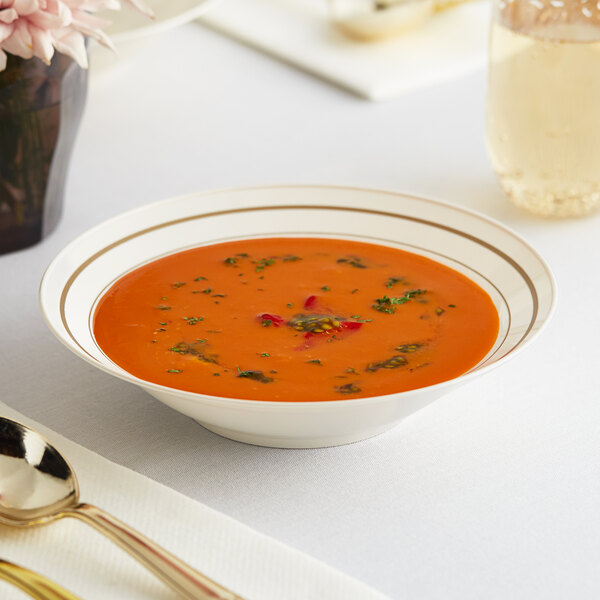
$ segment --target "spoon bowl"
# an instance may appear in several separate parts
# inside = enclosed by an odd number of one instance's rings
[[[40,525],[65,517],[73,517],[83,521],[95,528],[120,546],[181,596],[190,600],[242,600],[241,598],[194,569],[147,538],[109,514],[92,505],[79,502],[79,488],[75,472],[69,463],[51,443],[37,432],[20,423],[0,417],[0,523],[20,527]]]
[[[43,437],[20,423],[0,417],[0,523],[17,526],[24,526],[42,524],[58,518],[65,509],[78,504],[79,496],[79,485],[73,469],[64,457]]]

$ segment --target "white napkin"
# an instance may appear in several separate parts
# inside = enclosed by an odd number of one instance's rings
[[[320,562],[187,497],[126,468],[119,466],[35,423],[0,402],[0,415],[22,422],[43,434],[63,452],[75,469],[80,483],[82,501],[92,503],[108,511],[145,534],[210,577],[249,600],[385,600],[386,596]],[[64,519],[39,528],[23,530],[0,525],[0,557],[42,573],[85,600],[173,600],[176,596],[120,549],[88,526],[73,519]],[[0,597],[4,600],[24,600],[22,592],[0,580]]]
[[[486,64],[490,9],[488,0],[475,0],[434,15],[423,25],[391,40],[370,43],[353,41],[331,26],[328,21],[326,0],[229,0],[221,3],[201,19],[201,23],[262,50],[371,100],[379,100],[389,98],[452,78],[460,76]]]

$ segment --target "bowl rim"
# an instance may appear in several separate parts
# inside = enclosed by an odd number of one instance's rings
[[[280,184],[228,187],[189,193],[175,196],[149,203],[118,214],[103,221],[79,234],[64,246],[49,263],[44,272],[38,288],[38,300],[43,319],[56,338],[73,353],[95,367],[113,376],[148,390],[196,401],[237,406],[272,407],[296,410],[305,409],[309,406],[327,406],[335,404],[344,404],[360,405],[387,401],[394,398],[424,394],[453,387],[459,383],[467,382],[487,373],[516,356],[536,338],[547,326],[555,313],[557,301],[557,282],[549,264],[531,243],[513,229],[494,218],[472,209],[448,202],[391,190],[330,184]],[[447,380],[427,386],[383,395],[331,400],[274,401],[217,396],[183,390],[154,383],[137,377],[122,369],[119,373],[110,365],[102,363],[80,348],[77,343],[73,346],[54,326],[44,307],[44,293],[54,266],[81,240],[116,222],[133,217],[137,214],[159,206],[194,198],[222,194],[272,190],[300,189],[332,190],[382,194],[428,203],[482,220],[516,239],[541,263],[550,286],[550,301],[545,321],[535,331],[527,333],[518,345],[499,359],[476,370],[472,370]],[[209,216],[221,212],[204,210],[197,213]]]

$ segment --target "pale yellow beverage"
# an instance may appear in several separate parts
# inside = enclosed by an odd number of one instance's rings
[[[487,118],[487,142],[493,166],[506,192],[516,204],[538,214],[565,216],[585,214],[600,204],[600,27],[597,23],[548,25],[517,31],[497,22],[492,25]]]

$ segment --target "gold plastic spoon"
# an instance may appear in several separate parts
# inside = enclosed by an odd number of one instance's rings
[[[40,525],[65,517],[75,517],[94,527],[126,551],[157,576],[168,586],[188,600],[242,600],[240,597],[210,579],[114,517],[94,506],[79,502],[79,486],[73,469],[64,457],[42,435],[19,423],[0,416],[0,523],[20,527]]]
[[[14,585],[37,600],[80,600],[79,598],[52,581],[41,575],[11,562],[0,559],[0,578]]]

